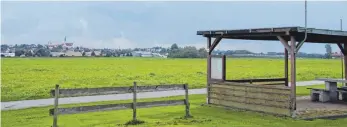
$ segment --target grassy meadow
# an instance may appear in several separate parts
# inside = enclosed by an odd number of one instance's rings
[[[62,88],[102,87],[113,86],[127,86],[132,85],[132,82],[137,81],[139,85],[151,85],[177,83],[188,83],[191,88],[201,88],[205,87],[206,81],[206,59],[172,59],[150,58],[3,58],[1,61],[1,101],[10,101],[31,99],[48,98],[50,89],[53,89],[55,84],[60,84]],[[241,58],[228,58],[227,63],[227,79],[258,78],[270,78],[283,77],[284,73],[284,60],[280,59],[267,59],[255,58],[251,59]],[[297,80],[311,80],[320,77],[341,78],[341,64],[339,59],[335,60],[309,59],[297,59]]]
[[[222,108],[218,107],[201,105],[205,103],[205,95],[191,95],[190,98],[192,118],[186,119],[181,119],[184,115],[184,105],[176,106],[162,107],[142,108],[137,110],[138,115],[138,119],[144,121],[144,123],[136,126],[141,127],[155,126],[162,127],[169,127],[173,126],[178,127],[228,127],[232,126],[243,127],[344,127],[347,123],[347,119],[329,120],[316,120],[312,121],[296,120],[289,118],[275,117],[275,116],[258,113],[247,111],[242,111]],[[125,123],[132,119],[132,109],[127,110],[122,110],[108,111],[74,114],[60,115],[58,118],[58,127],[109,127],[126,126]],[[52,125],[53,117],[48,115],[48,111],[52,106],[44,107],[6,111],[2,111],[2,121],[1,126],[6,127],[48,127]],[[128,103],[132,100],[128,100],[124,101],[116,101],[81,104],[77,106],[86,105],[120,103]],[[171,97],[155,99],[154,100],[165,100],[169,99],[171,100],[182,99],[184,96],[177,96],[175,97]],[[78,105],[64,105],[60,107],[69,107],[76,106]],[[151,99],[141,99],[140,101],[154,101]]]

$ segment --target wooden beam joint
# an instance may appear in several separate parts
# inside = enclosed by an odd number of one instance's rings
[[[210,54],[219,43],[223,37],[221,36],[219,37],[218,37],[214,40],[213,44],[209,47],[209,52]]]
[[[289,45],[288,46],[288,41],[284,40],[281,36],[277,36],[277,37],[283,45],[288,51],[291,51],[291,49]]]
[[[345,48],[343,47],[341,43],[337,43],[337,44],[339,48],[345,57],[346,53]]]

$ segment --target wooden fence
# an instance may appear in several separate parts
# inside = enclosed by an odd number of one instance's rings
[[[137,82],[134,82],[133,86],[127,87],[114,87],[94,88],[90,88],[68,89],[60,89],[58,84],[55,89],[50,92],[54,99],[54,108],[49,110],[49,114],[53,117],[53,127],[57,127],[58,115],[65,114],[73,114],[89,112],[106,111],[110,110],[133,109],[133,121],[137,121],[136,112],[137,108],[157,107],[160,106],[184,105],[185,105],[185,116],[188,117],[190,116],[190,106],[188,96],[188,84],[161,85],[151,86],[137,86]],[[59,97],[87,96],[94,95],[118,94],[124,94],[127,93],[133,93],[133,103],[111,104],[100,105],[86,106],[82,106],[67,108],[58,108]],[[142,92],[168,91],[171,90],[185,90],[185,99],[178,100],[155,101],[149,102],[137,102],[137,93]]]
[[[210,85],[208,97],[210,104],[212,104],[227,107],[256,111],[262,112],[279,115],[291,116],[292,110],[292,105],[290,97],[290,92],[291,94],[290,88],[281,87],[275,86],[267,86],[250,84],[246,83],[228,82],[217,82]]]

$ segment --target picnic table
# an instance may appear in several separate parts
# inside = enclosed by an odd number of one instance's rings
[[[338,81],[340,83],[347,83],[347,80],[337,79],[319,78],[315,80],[324,81],[325,83],[325,89],[308,88],[311,89],[311,100],[313,101],[328,102],[332,102],[337,101],[339,100],[339,96],[340,94],[342,95],[342,99],[343,101],[347,101],[347,89],[346,85],[345,87],[338,88],[337,85]]]

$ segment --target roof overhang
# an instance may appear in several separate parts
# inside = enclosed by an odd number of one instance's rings
[[[201,35],[205,37],[211,37],[213,38],[220,37],[228,39],[233,39],[254,40],[259,40],[278,41],[277,35],[278,36],[282,36],[285,40],[289,41],[290,40],[290,36],[295,36],[296,40],[299,41],[303,40],[305,36],[305,33],[306,29],[303,27],[277,27],[275,28],[259,28],[249,29],[227,30],[215,30],[201,31],[197,31],[197,35]],[[318,43],[347,43],[347,31],[336,30],[320,29],[311,28],[307,28],[307,34],[307,38],[305,42]]]

